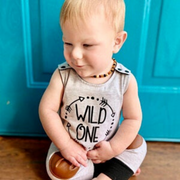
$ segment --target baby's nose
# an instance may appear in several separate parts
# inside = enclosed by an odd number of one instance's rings
[[[83,53],[81,49],[82,48],[76,47],[74,47],[72,51],[72,55],[73,59],[78,60],[78,59],[82,59],[83,55]]]

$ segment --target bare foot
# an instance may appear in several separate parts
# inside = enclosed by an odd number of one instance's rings
[[[133,176],[137,176],[140,175],[141,171],[140,167]]]

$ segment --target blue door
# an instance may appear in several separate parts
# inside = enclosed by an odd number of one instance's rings
[[[179,105],[180,99],[180,55],[179,51],[180,47],[180,38],[179,34],[180,30],[180,1],[156,0],[143,0],[145,1],[137,0],[125,0],[127,7],[127,14],[126,29],[129,33],[128,39],[124,47],[121,58],[128,67],[132,70],[136,77],[139,85],[139,94],[141,101],[143,112],[143,122],[140,133],[148,140],[176,141],[180,141],[180,133],[179,129],[180,125]]]
[[[51,1],[47,0],[5,0],[0,0],[0,76],[0,135],[12,135],[35,136],[44,136],[45,134],[38,117],[38,107],[40,99],[50,79],[51,74],[60,62],[64,61],[62,51],[61,34],[59,24],[59,10],[63,1],[55,0]]]
[[[38,116],[38,105],[44,90],[47,86],[52,73],[59,63],[64,62],[63,53],[63,46],[61,40],[61,31],[59,25],[59,11],[63,1],[55,0],[50,1],[48,0],[5,0],[7,1],[0,0],[0,102],[0,135],[44,136],[45,134],[41,126]],[[180,12],[179,14],[180,1],[175,1],[171,2],[167,0],[125,0],[126,4],[126,20],[125,29],[128,33],[128,38],[121,51],[114,57],[120,62],[132,70],[137,79],[139,87],[139,94],[143,111],[143,123],[140,132],[147,140],[180,141],[180,130],[179,132],[180,122],[179,109],[178,105],[180,101],[180,57],[179,53],[180,45],[180,38],[179,34],[180,30]]]

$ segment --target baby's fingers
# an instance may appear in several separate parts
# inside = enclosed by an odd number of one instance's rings
[[[86,160],[87,162],[87,157],[85,158],[84,156],[84,158],[80,155],[75,156],[77,157],[71,157],[69,160],[72,164],[78,167],[80,167],[80,165],[82,165],[86,167],[87,165]]]
[[[87,165],[87,157],[83,157],[80,155],[78,155],[76,159],[80,164],[86,167]]]
[[[88,159],[96,159],[98,156],[97,150],[92,150],[90,151],[89,151],[87,155]]]
[[[98,164],[103,162],[100,160],[95,159],[93,160],[92,158],[92,162],[95,164]]]
[[[73,157],[72,156],[69,160],[74,166],[79,167],[80,167],[80,165],[77,160]]]

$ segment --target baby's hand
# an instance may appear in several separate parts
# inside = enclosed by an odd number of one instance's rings
[[[70,139],[67,145],[64,149],[60,151],[63,157],[74,165],[78,167],[80,167],[80,164],[84,166],[87,166],[86,162],[87,160],[87,152],[84,147],[79,144],[73,140],[71,139]]]
[[[114,157],[114,153],[112,148],[111,147],[110,143],[107,141],[102,141],[97,144],[96,145],[94,149],[89,151],[87,154],[88,159],[91,159],[95,164],[102,163]]]

